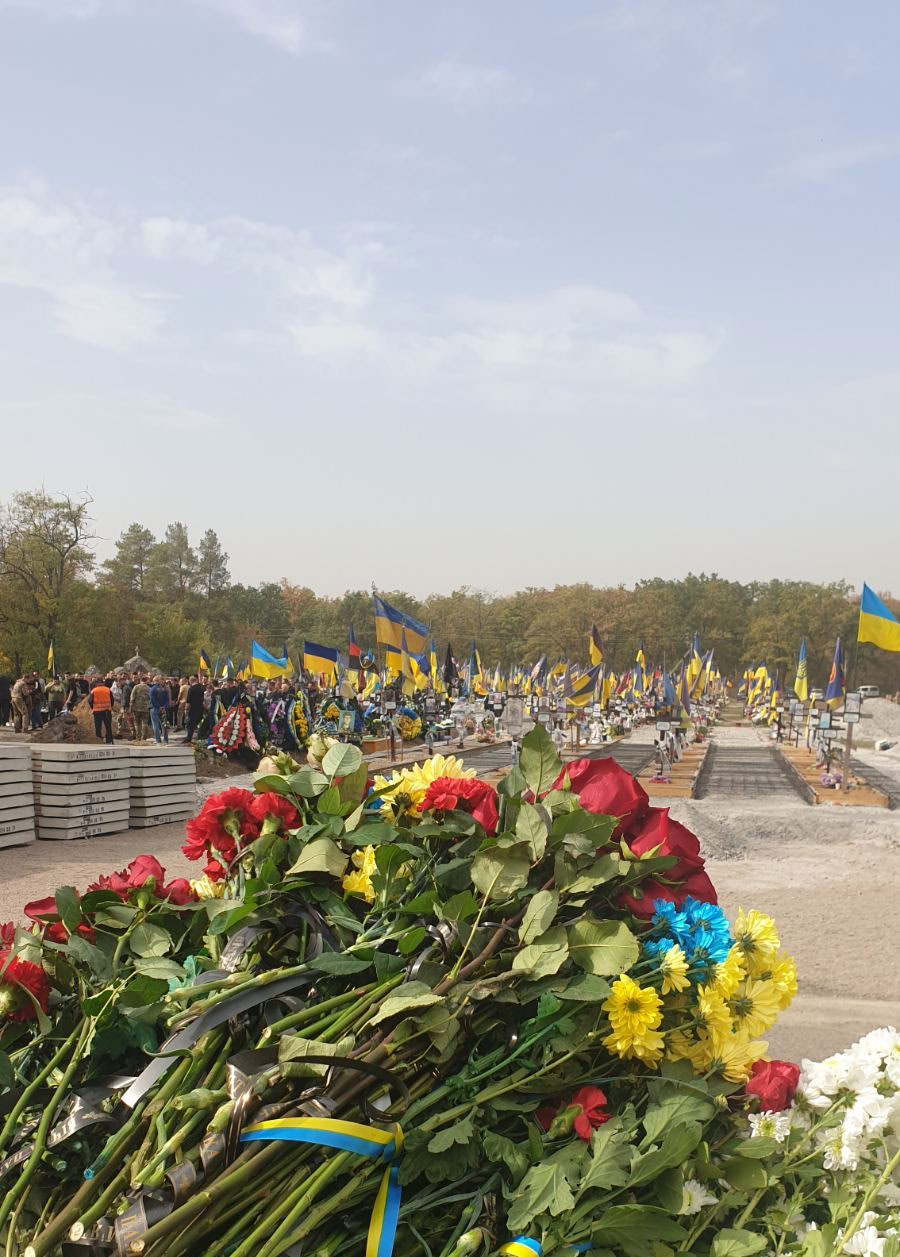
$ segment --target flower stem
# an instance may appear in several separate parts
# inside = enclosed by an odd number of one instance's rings
[[[84,1023],[79,1023],[44,1067],[40,1070],[26,1087],[16,1103],[11,1110],[0,1132],[0,1153],[4,1150],[11,1135],[18,1126],[21,1114],[27,1107],[32,1096],[58,1066],[80,1033]]]

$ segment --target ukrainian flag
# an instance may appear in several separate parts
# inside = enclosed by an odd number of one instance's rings
[[[841,639],[837,637],[832,667],[825,693],[825,699],[828,706],[833,708],[839,706],[844,697],[844,676],[842,660]]]
[[[401,634],[405,629],[406,635],[407,649],[418,654],[426,651],[429,640],[429,631],[425,625],[393,607],[377,595],[373,594],[373,603],[376,631],[376,639],[378,643],[399,651],[401,646]]]
[[[864,583],[860,608],[858,635],[858,642],[871,643],[884,650],[895,652],[900,651],[900,623],[893,614],[868,586]]]
[[[808,700],[808,670],[806,641],[804,637],[801,642],[798,660],[796,677],[794,683],[794,691],[797,698],[804,702]],[[900,624],[897,629],[900,630]]]
[[[566,696],[567,705],[578,708],[583,708],[592,702],[603,665],[598,663],[581,676],[569,681]]]
[[[337,673],[338,652],[336,648],[331,648],[304,640],[303,655],[303,664],[305,669],[315,675],[323,675],[335,681]]]
[[[199,658],[198,673],[211,672],[211,665],[208,653],[204,649],[200,649]]]
[[[260,644],[253,640],[251,646],[250,670],[252,675],[265,679],[271,679],[286,675],[293,671],[293,666],[288,659],[286,649],[282,658],[278,659],[265,650]]]
[[[589,636],[589,656],[591,665],[595,666],[603,662],[603,652],[599,634],[596,624],[592,624]]]

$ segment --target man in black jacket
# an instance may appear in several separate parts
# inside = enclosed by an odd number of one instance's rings
[[[205,685],[201,683],[196,675],[191,675],[185,699],[186,719],[186,731],[185,742],[192,743],[193,735],[204,716],[204,705]]]
[[[0,676],[0,728],[5,727],[9,722],[11,711],[11,698],[12,678],[4,674]]]

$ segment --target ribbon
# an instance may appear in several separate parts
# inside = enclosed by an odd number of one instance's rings
[[[519,1236],[502,1246],[499,1251],[502,1257],[542,1257],[543,1250],[539,1241],[523,1236]],[[564,1252],[577,1253],[586,1253],[590,1251],[591,1243],[580,1243],[565,1246]]]
[[[365,1257],[391,1257],[398,1223],[401,1193],[397,1168],[393,1164],[403,1149],[403,1136],[401,1126],[395,1124],[391,1130],[383,1130],[360,1123],[338,1119],[306,1117],[267,1121],[245,1128],[241,1135],[241,1142],[272,1139],[325,1146],[386,1162],[386,1167],[376,1197],[370,1221]],[[533,1250],[526,1257],[534,1257]]]

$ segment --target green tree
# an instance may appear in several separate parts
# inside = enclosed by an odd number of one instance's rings
[[[151,557],[149,575],[155,591],[169,601],[183,602],[197,587],[197,556],[190,544],[187,528],[179,521],[167,526],[163,540],[154,547]]]
[[[142,654],[165,672],[175,674],[195,669],[200,649],[209,638],[209,627],[203,622],[190,618],[181,606],[163,603],[157,603],[142,610],[139,621],[140,645]]]
[[[208,528],[198,545],[195,577],[199,592],[208,600],[226,589],[229,582],[228,555],[223,551],[216,532]]]
[[[134,521],[118,538],[114,557],[105,561],[100,574],[100,583],[140,598],[151,591],[148,587],[148,577],[156,544],[152,531]]]

